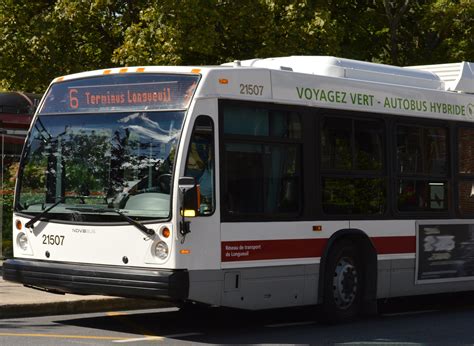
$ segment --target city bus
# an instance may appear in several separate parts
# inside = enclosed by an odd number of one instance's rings
[[[319,305],[319,317],[329,323],[350,320],[357,316],[377,313],[377,299],[414,295],[474,290],[474,64],[467,62],[406,68],[324,56],[295,56],[246,60],[209,67],[126,67],[79,73],[57,78],[51,83],[36,112],[22,154],[15,194],[13,223],[14,258],[4,262],[3,277],[7,280],[56,293],[95,294],[163,300],[185,305],[197,303],[250,310]]]

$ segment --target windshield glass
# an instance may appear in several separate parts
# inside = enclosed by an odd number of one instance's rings
[[[61,202],[49,212],[47,218],[52,219],[97,222],[124,221],[117,213],[93,212],[102,209],[112,208],[120,211],[130,217],[139,220],[166,218],[170,217],[170,185],[176,147],[184,116],[184,111],[161,111],[153,112],[135,111],[137,112],[69,114],[43,114],[38,117],[32,128],[25,150],[20,170],[16,210],[33,215],[41,212],[54,203]]]

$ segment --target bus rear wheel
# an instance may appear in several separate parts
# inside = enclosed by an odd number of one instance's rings
[[[336,243],[334,247],[328,255],[326,269],[324,277],[323,306],[323,314],[320,319],[327,323],[339,323],[353,320],[361,311],[364,286],[364,268],[362,258],[355,243],[349,240],[343,240]]]

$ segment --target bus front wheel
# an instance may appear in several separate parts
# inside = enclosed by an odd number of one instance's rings
[[[364,267],[362,257],[355,243],[348,239],[337,242],[329,254],[326,262],[327,264],[324,279],[323,304],[323,313],[321,319],[327,323],[339,323],[349,321],[355,318],[361,311],[364,286]]]

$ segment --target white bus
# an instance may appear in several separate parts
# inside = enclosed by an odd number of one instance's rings
[[[14,258],[4,262],[4,279],[59,293],[98,294],[200,303],[253,310],[318,304],[322,305],[322,319],[333,323],[376,311],[376,299],[421,294],[474,290],[474,63],[463,63],[404,68],[331,57],[297,56],[248,60],[212,67],[139,67],[117,68],[71,75],[54,79],[38,108],[23,151],[16,189],[14,220]]]

